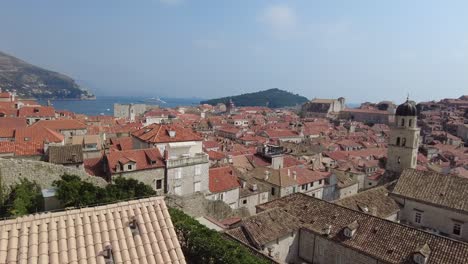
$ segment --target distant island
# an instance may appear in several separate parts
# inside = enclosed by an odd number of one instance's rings
[[[63,74],[44,69],[30,64],[17,58],[2,52],[0,52],[0,88],[3,90],[16,91],[17,95],[23,98],[52,99],[85,100],[90,100],[95,99],[95,96],[90,92],[82,88],[71,78]]]
[[[215,105],[219,103],[223,103],[225,104],[231,100],[233,101],[236,106],[267,106],[271,108],[277,108],[294,106],[302,104],[309,101],[306,97],[295,94],[276,88],[266,90],[252,93],[248,93],[235,96],[226,97],[214,99],[206,100],[199,103],[204,104]]]

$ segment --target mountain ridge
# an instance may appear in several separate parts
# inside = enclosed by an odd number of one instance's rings
[[[94,95],[87,90],[83,89],[70,77],[64,74],[39,67],[8,54],[0,51],[0,88],[11,91],[15,90],[18,96],[26,98],[49,99],[93,99]]]

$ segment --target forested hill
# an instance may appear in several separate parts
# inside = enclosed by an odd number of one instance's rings
[[[276,108],[292,106],[300,105],[310,100],[305,97],[282,90],[276,88],[268,89],[268,90],[251,93],[248,93],[235,96],[226,97],[202,101],[201,104],[206,104],[215,105],[219,103],[223,103],[225,104],[232,100],[236,106],[267,106],[271,108]]]
[[[44,69],[30,64],[17,58],[2,52],[0,52],[0,88],[11,91],[15,89],[19,96],[29,98],[28,97],[50,99],[89,99],[93,97],[91,93],[83,89],[71,78],[63,74]]]

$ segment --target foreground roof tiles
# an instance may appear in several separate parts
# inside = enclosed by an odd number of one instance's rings
[[[162,197],[149,198],[96,207],[71,210],[62,212],[37,214],[0,222],[0,263],[90,263],[105,263],[106,247],[110,246],[114,263],[186,263],[165,203]],[[133,219],[137,221],[134,229],[132,227]]]
[[[367,213],[357,211],[350,209],[299,193],[296,193],[258,206],[256,207],[261,210],[280,208],[292,216],[298,218],[302,223],[302,228],[309,230],[318,235],[322,235],[326,226],[330,227],[330,234],[326,236],[328,240],[377,259],[382,263],[410,263],[414,253],[419,251],[426,243],[431,251],[427,264],[438,263],[450,264],[459,263],[467,263],[468,255],[468,244],[396,223],[373,216]],[[343,233],[344,228],[355,224],[356,221],[358,225],[356,233],[351,239],[346,237]],[[286,223],[290,218],[284,217]]]

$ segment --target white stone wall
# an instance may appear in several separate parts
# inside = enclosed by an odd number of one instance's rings
[[[353,195],[357,193],[358,193],[358,189],[359,185],[357,183],[343,188],[339,188],[337,192],[337,199],[342,199]]]
[[[276,240],[266,244],[262,252],[267,255],[269,255],[280,263],[295,263],[297,259],[298,245],[298,233],[299,232],[295,231],[291,233]],[[272,248],[271,254],[268,249],[268,248]]]
[[[178,195],[176,192],[176,189],[180,190],[180,195],[184,196],[192,194],[195,192],[195,183],[199,181],[200,191],[201,193],[208,192],[209,180],[209,162],[200,164],[187,166],[175,168],[167,169],[167,184],[169,194]],[[200,166],[200,174],[195,176],[195,167],[198,165]],[[176,178],[177,172],[179,169],[181,172],[181,178],[179,179]]]
[[[222,201],[228,205],[229,205],[231,209],[236,209],[238,208],[239,198],[239,188],[234,189],[219,193],[213,193],[209,195],[206,196],[207,199],[212,200],[218,200]]]
[[[260,204],[262,204],[268,202],[269,192],[263,192],[261,193],[257,193],[249,196],[243,197],[239,199],[239,208],[247,208],[250,215],[252,215],[256,214],[256,206]]]
[[[163,195],[164,193],[165,179],[165,169],[163,168],[157,168],[159,169],[154,169],[142,170],[122,172],[113,174],[112,177],[113,179],[120,176],[127,178],[130,178],[135,179],[141,182],[150,186],[156,191],[158,195]],[[156,181],[158,180],[162,180],[162,185],[161,189],[156,189]]]
[[[392,196],[396,201],[403,205],[399,214],[400,221],[419,228],[423,228],[427,227],[435,229],[443,233],[452,238],[468,242],[468,212],[464,213],[430,205],[407,199]],[[452,233],[455,221],[456,221],[462,224],[461,236],[457,236]],[[415,212],[418,210],[422,214],[421,223],[419,224],[415,222]]]

